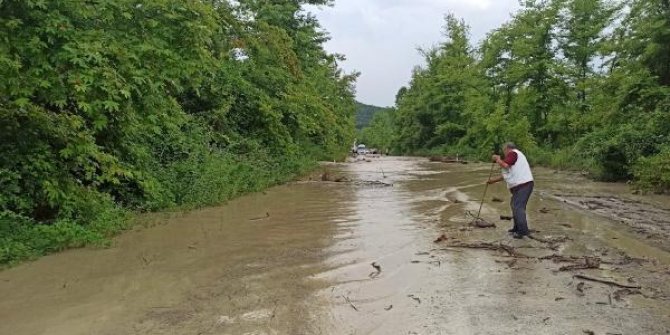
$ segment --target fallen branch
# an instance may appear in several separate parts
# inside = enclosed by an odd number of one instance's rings
[[[511,256],[515,257],[524,258],[530,258],[530,257],[519,253],[512,247],[501,243],[497,244],[485,242],[480,242],[476,243],[456,243],[448,245],[448,247],[458,248],[481,249],[500,251],[504,252]]]
[[[263,217],[258,217],[249,219],[249,221],[258,221],[268,219],[270,216],[269,212],[266,212],[266,215]]]
[[[555,263],[571,262],[575,262],[580,261],[583,257],[567,256],[560,255],[554,254],[551,255],[538,258],[541,260],[551,260]]]
[[[641,289],[642,287],[638,285],[632,286],[634,285],[627,285],[604,279],[586,276],[587,275],[578,274],[573,276],[575,278],[600,283],[613,286],[622,288],[635,289]]]

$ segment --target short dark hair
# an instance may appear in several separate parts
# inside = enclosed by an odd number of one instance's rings
[[[504,144],[503,148],[512,149],[510,150],[518,149],[518,147],[512,142],[508,142]]]

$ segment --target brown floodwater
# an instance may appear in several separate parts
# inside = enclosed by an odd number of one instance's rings
[[[115,238],[110,248],[87,248],[59,253],[0,272],[0,335],[174,334],[582,334],[591,330],[596,334],[670,334],[670,197],[633,195],[625,185],[594,183],[574,174],[536,169],[536,191],[529,205],[529,221],[537,239],[512,240],[506,232],[511,223],[499,220],[499,215],[509,215],[509,195],[502,185],[492,186],[484,199],[483,218],[498,225],[494,229],[470,228],[466,211],[477,212],[490,165],[430,163],[420,159],[387,157],[323,166],[333,174],[347,178],[345,182],[299,181],[243,197],[222,206],[182,213],[157,214],[141,217],[142,225]],[[540,258],[553,255],[597,257],[602,263],[595,269],[559,270],[567,264]],[[503,251],[462,248],[463,244],[477,247],[483,242],[512,247],[518,253],[515,258]],[[579,274],[641,289],[624,289],[604,283],[573,277]],[[432,242],[443,233],[448,239],[442,243]]]

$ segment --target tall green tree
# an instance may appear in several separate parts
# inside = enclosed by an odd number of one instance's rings
[[[75,246],[121,227],[112,225],[122,216],[109,214],[122,210],[152,210],[178,205],[201,205],[214,203],[279,182],[317,160],[343,157],[353,139],[355,74],[346,74],[337,66],[343,56],[327,53],[322,46],[328,37],[315,18],[302,9],[305,4],[324,5],[331,1],[271,1],[255,0],[227,1],[129,0],[73,1],[7,0],[0,3],[0,156],[0,263],[69,246]]]

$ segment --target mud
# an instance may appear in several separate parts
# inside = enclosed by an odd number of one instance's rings
[[[115,239],[111,248],[73,250],[0,272],[0,334],[411,334],[669,334],[670,324],[670,256],[668,245],[669,197],[632,195],[626,186],[594,183],[569,174],[537,169],[537,190],[529,205],[529,217],[534,239],[514,240],[506,234],[511,222],[498,219],[509,214],[509,195],[502,185],[490,187],[481,218],[497,224],[497,228],[476,229],[466,211],[477,212],[490,165],[432,163],[419,159],[375,158],[345,164],[331,164],[326,167],[341,182],[322,181],[322,175],[235,200],[224,206],[185,213],[163,214],[143,217],[144,225]],[[492,197],[505,200],[501,203],[489,201]]]

